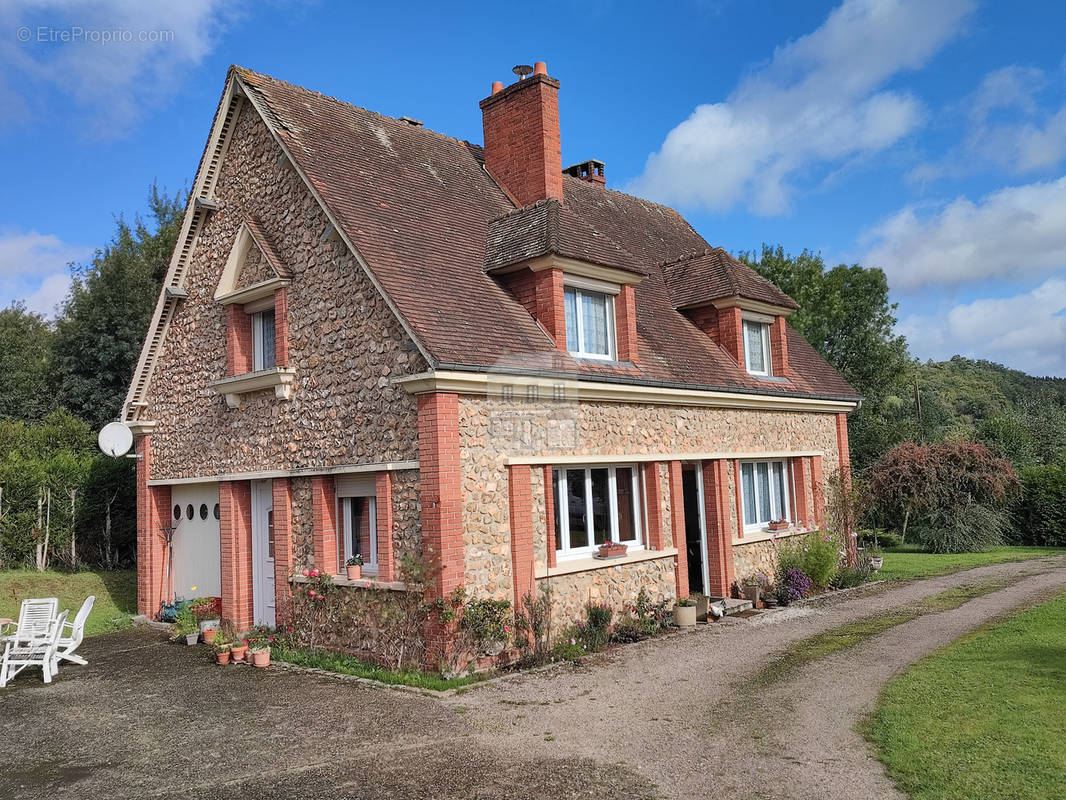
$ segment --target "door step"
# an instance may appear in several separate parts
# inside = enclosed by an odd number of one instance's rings
[[[724,606],[724,612],[726,616],[735,615],[753,608],[751,601],[745,599],[725,598],[710,598],[711,603],[716,604],[720,607]]]

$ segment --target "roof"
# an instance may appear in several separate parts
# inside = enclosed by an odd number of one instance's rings
[[[232,68],[247,92],[434,366],[491,369],[505,364],[612,379],[791,394],[854,398],[856,392],[796,333],[790,333],[790,360],[797,366],[795,380],[768,382],[751,376],[677,310],[662,264],[686,254],[710,252],[710,247],[675,210],[564,175],[564,202],[546,201],[518,210],[484,168],[481,147],[379,114],[240,67]],[[524,257],[551,252],[647,274],[636,288],[639,365],[579,361],[558,350],[523,305],[486,268],[499,267]],[[737,261],[732,279],[751,286],[767,283]]]
[[[794,310],[799,308],[797,303],[774,284],[720,248],[712,248],[690,253],[661,266],[674,305],[678,308],[694,307],[728,297],[740,297],[763,302],[776,306]]]

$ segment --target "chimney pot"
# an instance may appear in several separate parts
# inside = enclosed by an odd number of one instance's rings
[[[534,75],[547,75],[546,63],[541,61],[537,61],[534,65]]]
[[[495,95],[502,91],[504,87],[503,81],[493,81],[491,89],[491,94]]]

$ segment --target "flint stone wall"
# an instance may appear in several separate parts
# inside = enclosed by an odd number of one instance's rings
[[[536,583],[538,591],[545,585],[550,585],[552,598],[552,627],[554,631],[586,618],[586,605],[589,601],[610,605],[617,617],[626,605],[632,605],[641,590],[645,589],[651,602],[655,603],[675,598],[674,560],[671,556],[657,559],[538,579]]]

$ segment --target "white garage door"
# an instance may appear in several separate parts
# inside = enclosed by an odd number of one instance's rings
[[[176,485],[172,487],[171,524],[176,526],[173,542],[174,557],[173,570],[173,587],[176,600],[207,596],[221,596],[219,492],[217,483]]]

